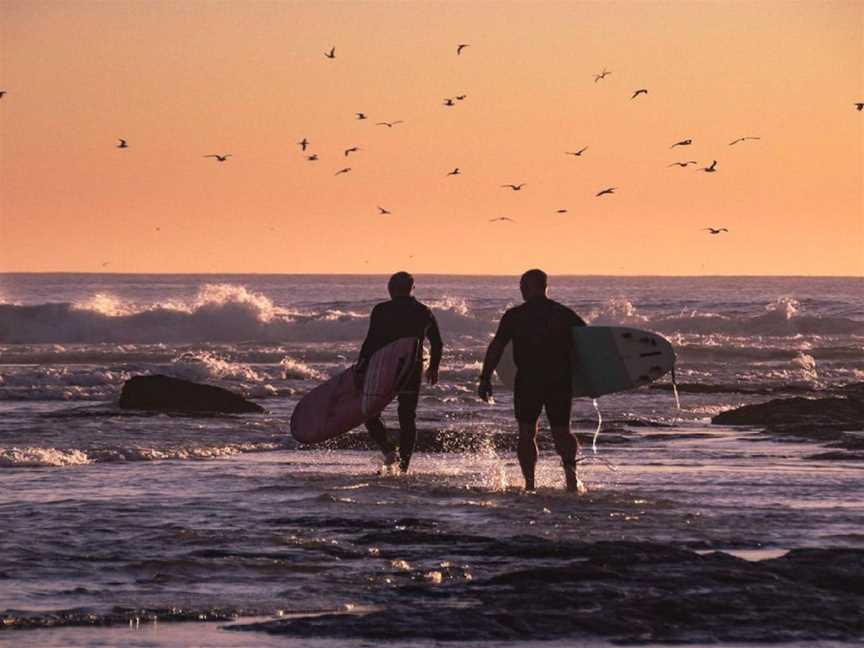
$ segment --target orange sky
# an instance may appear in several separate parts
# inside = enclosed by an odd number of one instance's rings
[[[467,2],[51,2],[1,0],[0,13],[0,132],[0,271],[95,271],[134,272],[389,272],[516,273],[534,265],[556,274],[864,274],[864,115],[851,105],[864,99],[864,2],[617,2],[589,3]],[[684,159],[719,163],[715,174],[666,166]],[[306,136],[321,160],[307,163],[295,142]],[[709,236],[700,227],[728,226],[729,236]],[[234,155],[224,165],[201,155],[224,152]],[[450,109],[441,102],[461,92],[469,96]],[[694,145],[670,151],[670,144],[687,137]],[[591,76],[605,67],[613,73],[596,84]],[[341,150],[355,145],[363,150],[346,160]],[[595,198],[596,191],[616,186],[616,195]],[[498,185],[527,182],[518,194]],[[398,119],[406,122],[389,129],[374,122]],[[117,137],[128,138],[130,149],[115,149]],[[762,140],[727,145],[745,134]],[[580,159],[563,152],[589,146]],[[630,100],[633,90],[645,87],[649,95]],[[459,42],[471,43],[461,57],[454,52]],[[355,111],[367,112],[369,121],[355,121]],[[501,215],[518,223],[488,223]],[[336,60],[322,56],[334,44]],[[463,175],[445,177],[457,165]],[[379,216],[377,204],[394,212]],[[334,177],[346,165],[353,172]]]

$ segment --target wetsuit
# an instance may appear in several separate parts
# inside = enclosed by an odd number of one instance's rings
[[[515,365],[517,369],[514,392],[514,404],[516,419],[523,423],[536,424],[544,406],[551,426],[569,426],[572,403],[572,327],[587,325],[572,309],[541,295],[505,312],[490,347],[501,351],[512,340]]]
[[[416,415],[422,372],[423,341],[428,338],[431,349],[430,369],[437,371],[441,360],[443,345],[436,319],[429,308],[410,296],[402,296],[377,304],[372,310],[368,332],[359,354],[358,363],[362,368],[375,352],[399,338],[412,337],[419,340],[418,353],[413,371],[408,377],[398,395],[398,416],[400,427],[400,448],[401,470],[407,471],[416,440]],[[386,429],[379,415],[366,421],[365,425],[372,438],[385,455],[396,449],[388,439]]]

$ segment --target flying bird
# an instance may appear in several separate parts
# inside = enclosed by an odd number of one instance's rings
[[[356,152],[360,150],[359,147],[354,146],[354,147],[349,148],[344,151],[344,155],[347,157],[350,153]]]
[[[386,209],[379,206],[378,207],[378,208],[380,215],[387,215],[392,214],[392,212]]]
[[[594,75],[594,79],[595,83],[600,80],[603,79],[610,74],[612,73],[604,68],[602,72],[600,74],[596,74]]]
[[[118,138],[119,142],[116,147],[117,148],[128,148],[128,144],[126,139]]]
[[[710,166],[706,167],[703,169],[705,172],[712,173],[716,171],[717,160],[713,160],[712,164]]]
[[[301,141],[296,143],[301,147],[301,150],[305,152],[309,144],[309,141],[304,137]]]
[[[443,105],[448,106],[454,106],[455,104],[452,98],[446,98],[443,103]]]
[[[464,100],[467,96],[466,94],[462,94],[460,95],[456,95],[455,98],[456,100],[460,101]]]
[[[0,92],[0,98],[1,98],[7,94],[7,91],[3,90],[1,91]]]
[[[347,173],[351,171],[351,168],[343,168],[336,172],[334,175],[338,175]]]
[[[606,194],[613,194],[616,188],[615,187],[611,187],[602,190],[596,194],[595,198],[596,197],[602,196]]]
[[[209,154],[211,155],[206,155],[202,157],[209,158],[214,158],[219,162],[225,162],[228,158],[232,156],[232,154],[226,154],[222,155],[214,154]]]
[[[675,166],[686,167],[691,164],[696,164],[699,162],[691,160],[686,160],[688,161],[680,162],[674,162],[666,166],[669,166],[667,167]]]
[[[457,47],[457,55],[461,55],[463,49],[471,45],[469,44],[458,44]]]
[[[324,53],[325,57],[329,58],[330,59],[335,59],[335,46],[329,50],[330,51]]]
[[[631,97],[631,100],[634,99],[641,94],[646,94],[646,96],[648,92],[647,89],[642,88],[644,89],[637,89],[633,94]]]
[[[863,110],[864,110],[864,102],[859,102],[854,104],[854,105],[859,112]],[[0,94],[1,97],[6,92],[2,92]]]
[[[692,139],[686,139],[677,142],[671,146],[669,148],[673,148],[677,146],[684,146],[691,145],[692,143]]]
[[[726,232],[730,231],[726,228],[715,228],[707,227],[709,228],[704,228],[703,231],[709,231],[711,235],[717,235],[721,233],[722,232]]]
[[[588,147],[586,146],[575,152],[565,152],[565,154],[575,156],[581,156]]]
[[[377,125],[384,125],[390,128],[397,124],[403,123],[403,120],[396,120],[398,121],[389,122],[383,121],[385,122],[379,122],[375,124]]]
[[[514,191],[520,191],[522,187],[526,185],[526,183],[522,183],[518,185],[512,184],[506,184],[500,186],[503,188],[510,188]]]
[[[566,209],[560,209],[556,210],[556,213],[563,214],[563,213],[567,213],[568,210]]]
[[[747,136],[743,137],[740,137],[729,143],[730,147],[732,145],[738,144],[737,143],[749,140],[759,140],[760,138],[761,137],[753,136]]]
[[[446,176],[460,175],[460,168],[456,167],[458,168],[454,168],[453,171],[449,172]]]
[[[367,119],[367,116],[364,114],[366,113],[358,112],[354,114],[356,114],[358,120],[363,120]]]
[[[319,159],[317,154],[313,154],[306,156],[306,158],[309,161],[316,161]]]
[[[516,221],[508,217],[499,217],[497,218],[489,219],[489,222],[510,222],[515,223]]]

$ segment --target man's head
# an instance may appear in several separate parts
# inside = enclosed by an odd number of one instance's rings
[[[409,272],[401,271],[392,275],[388,281],[388,290],[391,297],[410,296],[414,286],[414,281],[413,277]]]
[[[520,289],[523,297],[526,301],[536,297],[546,296],[547,288],[547,277],[546,273],[538,269],[531,269],[522,275],[520,281]]]

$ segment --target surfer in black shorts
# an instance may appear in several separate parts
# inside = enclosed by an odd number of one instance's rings
[[[535,470],[538,454],[536,439],[537,425],[541,410],[545,407],[556,450],[563,462],[567,491],[579,490],[575,461],[579,446],[577,438],[569,431],[572,400],[572,370],[571,365],[572,327],[587,325],[573,310],[547,297],[547,276],[542,270],[534,269],[522,274],[520,287],[525,303],[510,309],[503,315],[495,336],[488,348],[481,373],[478,391],[480,398],[487,402],[492,396],[491,376],[508,342],[512,341],[515,365],[517,369],[514,393],[514,407],[519,429],[518,456],[525,483],[526,490],[535,490]]]
[[[412,296],[414,280],[408,272],[397,272],[388,280],[388,290],[392,300],[378,304],[372,309],[368,333],[359,353],[356,375],[362,380],[370,357],[381,348],[400,338],[413,337],[419,340],[417,357],[415,367],[398,394],[398,417],[400,428],[399,450],[388,438],[386,429],[380,416],[367,420],[365,425],[370,435],[384,455],[384,463],[387,468],[399,461],[401,472],[407,472],[416,441],[416,410],[419,398],[423,360],[423,341],[428,338],[431,349],[431,360],[425,375],[430,386],[437,383],[443,345],[437,322],[431,310]]]

